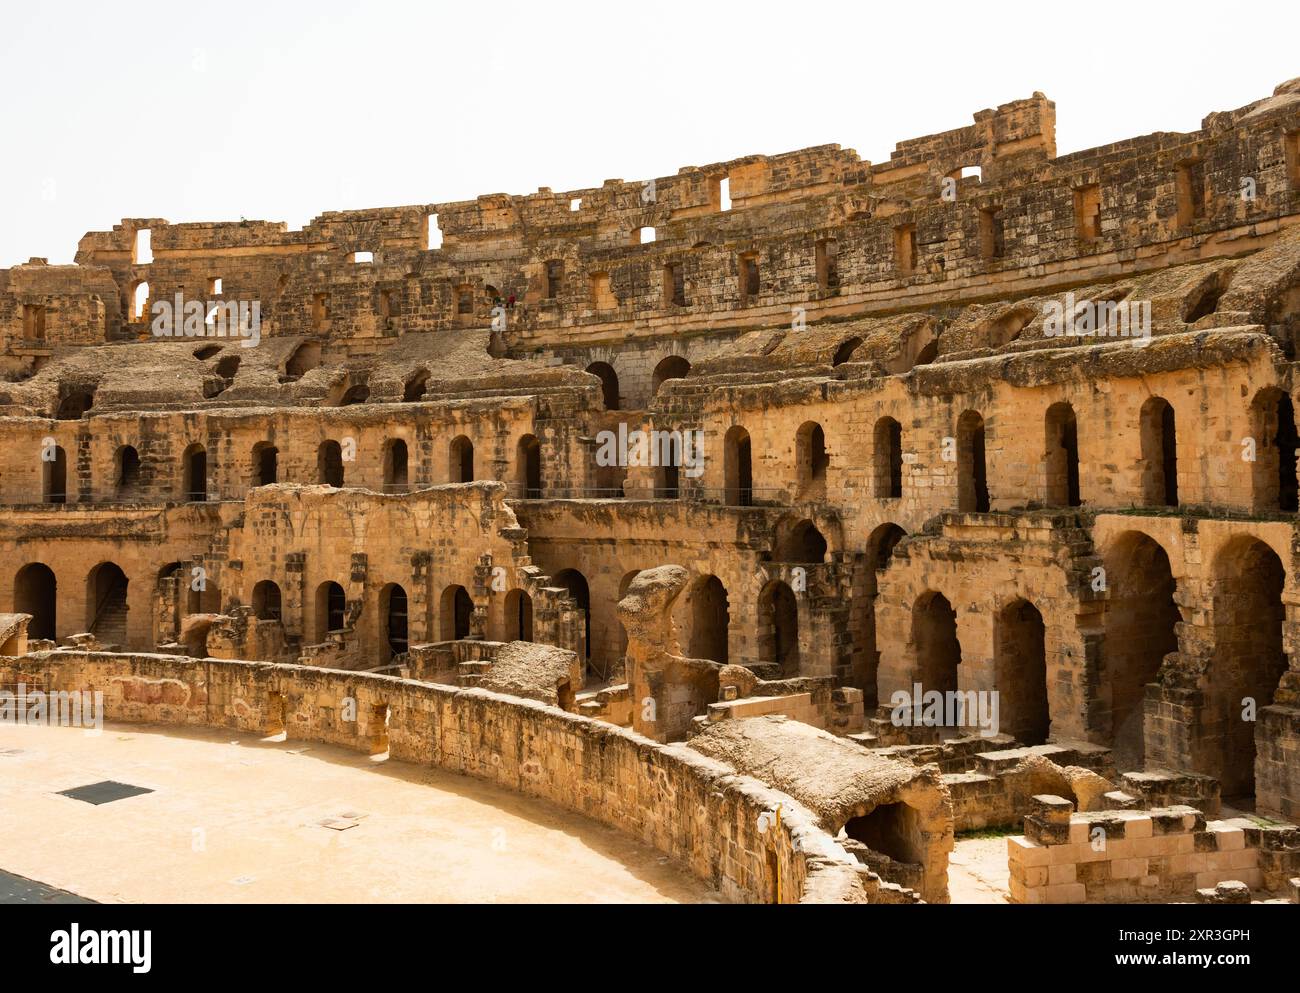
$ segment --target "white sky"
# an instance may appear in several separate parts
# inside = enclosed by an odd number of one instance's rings
[[[47,2],[6,5],[0,16],[0,268],[39,256],[70,263],[81,235],[135,215],[180,221],[259,219],[301,225],[325,210],[462,200],[481,194],[599,186],[607,177],[634,180],[673,174],[679,167],[834,142],[881,162],[900,140],[968,125],[973,112],[1041,91],[1056,102],[1059,154],[1156,131],[1194,131],[1207,113],[1248,104],[1300,72],[1300,3],[1269,0],[1244,5],[1192,2],[917,2],[898,4],[680,0],[532,3],[225,0],[222,4]]]

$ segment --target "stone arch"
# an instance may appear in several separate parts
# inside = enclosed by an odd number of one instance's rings
[[[126,647],[128,634],[128,589],[129,581],[123,570],[115,563],[107,561],[94,566],[88,573],[86,587],[86,630],[95,635],[100,642]]]
[[[1049,407],[1045,416],[1045,448],[1044,463],[1046,491],[1045,495],[1048,506],[1073,507],[1081,505],[1077,419],[1072,405],[1067,402],[1059,402]]]
[[[331,633],[345,630],[347,622],[347,604],[345,591],[339,583],[331,581],[325,581],[318,586],[315,597],[315,640],[318,644],[326,641]]]
[[[526,434],[519,439],[516,448],[516,482],[522,497],[526,499],[540,499],[542,495],[541,446],[537,437],[532,434]]]
[[[281,590],[278,584],[271,580],[262,580],[254,585],[252,592],[252,607],[257,620],[274,621],[283,621],[283,603]]]
[[[459,435],[450,442],[448,452],[448,459],[450,482],[455,483],[466,483],[473,482],[475,478],[474,455],[474,445],[467,436]]]
[[[341,446],[338,441],[330,439],[321,443],[318,449],[317,464],[317,478],[319,484],[339,488],[343,487],[345,480],[345,473]]]
[[[516,588],[507,592],[504,602],[505,628],[505,641],[533,642],[533,600],[529,593],[522,589]]]
[[[56,446],[49,452],[50,458],[42,458],[42,501],[50,504],[65,504],[67,500],[67,460],[65,450],[60,446]]]
[[[380,640],[380,660],[381,664],[390,662],[394,659],[405,655],[409,647],[408,597],[404,588],[397,583],[389,583],[380,590],[378,615],[384,631]]]
[[[856,351],[863,343],[863,339],[859,336],[853,336],[840,343],[837,348],[832,360],[832,366],[837,367],[850,361]]]
[[[786,563],[823,564],[828,548],[827,539],[813,521],[806,519],[792,520],[788,518],[778,524],[774,546],[775,561]]]
[[[1104,682],[1109,695],[1111,744],[1119,768],[1142,768],[1145,760],[1145,687],[1154,681],[1166,656],[1178,650],[1177,624],[1182,620],[1174,598],[1176,586],[1166,549],[1145,533],[1131,530],[1116,537],[1103,556],[1107,587],[1106,611],[1104,617],[1105,640],[1103,644]]]
[[[207,454],[204,446],[197,442],[188,446],[183,453],[182,462],[183,468],[182,497],[185,502],[205,502],[208,496],[207,465]]]
[[[669,355],[659,362],[652,374],[652,396],[657,394],[664,383],[673,379],[686,378],[691,368],[690,362],[683,357],[675,355]]]
[[[956,613],[947,598],[941,592],[927,591],[916,600],[912,609],[912,642],[915,653],[915,671],[924,691],[955,692],[958,688],[958,668],[961,662],[961,648],[957,633]]]
[[[1241,535],[1228,542],[1214,559],[1214,653],[1202,687],[1207,709],[1202,721],[1211,728],[1222,727],[1222,733],[1209,741],[1214,763],[1224,797],[1253,795],[1256,748],[1255,737],[1256,722],[1245,718],[1243,712],[1251,700],[1255,712],[1271,704],[1287,664],[1283,636],[1285,609],[1282,597],[1287,577],[1282,560],[1273,548],[1253,536]]]
[[[255,444],[252,450],[252,460],[253,486],[275,485],[278,481],[278,448],[269,441],[263,441]]]
[[[884,416],[877,421],[873,431],[873,460],[874,494],[878,499],[894,499],[902,497],[902,442],[901,425],[892,417]]]
[[[957,427],[958,507],[961,512],[986,513],[990,508],[990,498],[987,483],[987,471],[985,445],[985,423],[981,413],[968,409],[959,416]]]
[[[130,445],[123,445],[118,448],[114,456],[115,480],[115,498],[121,500],[131,500],[139,497],[141,488],[141,467],[140,458],[136,448]]]
[[[604,362],[593,362],[586,367],[586,372],[597,376],[601,382],[603,402],[606,410],[620,410],[620,388],[618,376],[611,364]]]
[[[1296,458],[1300,443],[1297,434],[1294,405],[1289,394],[1275,387],[1267,387],[1256,393],[1251,406],[1251,434],[1255,447],[1255,460],[1252,464],[1252,483],[1254,510],[1296,512],[1300,507],[1300,485],[1297,480]]]
[[[463,640],[470,637],[472,630],[472,620],[474,609],[473,601],[465,587],[454,583],[444,589],[440,602],[440,636],[443,641]]]
[[[19,569],[14,580],[14,612],[32,615],[28,628],[28,636],[33,639],[57,640],[57,579],[52,569],[43,563],[32,562]]]
[[[322,351],[320,343],[315,341],[307,341],[298,345],[287,358],[282,379],[286,383],[298,381],[308,372],[320,366],[322,357]]]
[[[1139,430],[1142,474],[1142,500],[1144,506],[1178,506],[1176,421],[1173,407],[1163,397],[1153,396],[1146,400],[1141,409]]]
[[[876,605],[879,592],[879,574],[889,566],[895,547],[906,535],[906,530],[891,522],[882,524],[874,529],[867,541],[865,577],[863,582],[864,604],[861,669],[856,683],[863,689],[867,708],[876,706],[879,700],[878,679],[880,652],[877,644],[876,627]]]
[[[430,370],[424,369],[418,369],[406,378],[403,388],[403,402],[418,402],[424,399],[426,388],[431,376]]]
[[[409,453],[406,441],[401,438],[392,438],[385,441],[383,452],[383,488],[385,493],[399,493],[406,492],[409,486]]]
[[[783,678],[798,675],[800,664],[799,610],[797,598],[789,585],[781,580],[772,580],[761,591],[759,601],[759,620],[758,643],[760,661],[778,667]]]
[[[796,471],[798,488],[801,496],[812,496],[815,491],[824,492],[829,462],[824,430],[820,424],[814,421],[808,421],[800,426],[796,435]]]
[[[753,502],[752,445],[748,431],[740,425],[733,425],[724,436],[724,483],[726,492],[725,503],[729,506],[750,506]]]
[[[716,574],[698,577],[688,593],[691,624],[688,654],[691,658],[706,659],[726,664],[729,656],[729,603],[726,588]]]
[[[1045,623],[1040,611],[1028,600],[1019,597],[1004,606],[997,616],[994,631],[994,686],[999,695],[1000,732],[1011,735],[1025,745],[1039,745],[1047,742],[1051,726],[1047,674]]]

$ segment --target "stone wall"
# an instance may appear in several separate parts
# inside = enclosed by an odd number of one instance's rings
[[[318,741],[467,775],[566,807],[623,831],[678,860],[729,900],[741,902],[914,902],[914,895],[882,883],[854,863],[799,803],[683,746],[660,746],[632,732],[537,703],[474,689],[457,689],[384,676],[255,663],[150,655],[56,652],[0,660],[0,685],[12,690],[21,682],[30,689],[102,691],[108,720],[229,728],[257,734],[286,733],[289,740]],[[759,817],[779,805],[783,808],[780,822]]]
[[[1025,818],[1025,836],[1008,838],[1011,903],[1071,903],[1192,902],[1198,889],[1213,887],[1224,881],[1237,880],[1256,890],[1280,892],[1300,861],[1300,843],[1294,828],[1266,829],[1244,819],[1208,822],[1195,808],[1180,806],[1150,810],[1073,813],[1073,804],[1057,796],[1035,796],[1035,811]],[[1261,847],[1272,853],[1265,859]],[[1269,864],[1267,875],[1260,864]]]

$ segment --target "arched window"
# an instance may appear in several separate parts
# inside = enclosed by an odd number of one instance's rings
[[[612,366],[604,362],[594,362],[589,365],[585,371],[598,377],[601,381],[603,402],[606,410],[620,410],[620,391],[618,376]]]
[[[183,479],[182,486],[185,502],[202,502],[207,500],[207,465],[206,450],[200,443],[190,444],[183,454]]]
[[[699,579],[692,588],[689,599],[691,626],[688,652],[691,658],[710,660],[724,664],[728,663],[729,645],[729,605],[727,591],[717,576],[709,575]]]
[[[876,423],[873,434],[873,472],[875,479],[875,495],[881,499],[902,498],[902,458],[901,425],[891,417],[882,417]]]
[[[42,493],[44,503],[63,504],[67,502],[67,465],[65,449],[56,445],[51,451],[42,453]]]
[[[680,356],[673,355],[661,360],[654,370],[652,377],[652,394],[657,394],[661,386],[668,380],[686,377],[691,367],[690,362]]]
[[[999,712],[1000,730],[1026,745],[1039,745],[1047,742],[1050,729],[1049,700],[1048,696],[1044,621],[1039,610],[1026,600],[1019,599],[1007,605],[999,614],[995,626],[995,685],[1000,698]]]
[[[507,641],[516,641],[533,642],[533,607],[531,595],[521,589],[513,589],[507,593],[504,603],[505,619],[505,637]]]
[[[456,437],[449,445],[449,466],[450,482],[455,483],[466,483],[473,482],[475,477],[474,458],[474,448],[472,442],[464,435]]]
[[[132,500],[139,496],[141,482],[140,477],[140,459],[136,449],[129,445],[118,448],[115,457],[115,497],[120,500]]]
[[[389,584],[380,591],[380,616],[383,620],[385,632],[380,661],[386,663],[407,653],[409,645],[408,622],[408,599],[404,588],[397,584]]]
[[[408,488],[408,447],[404,439],[389,439],[384,448],[383,464],[384,480],[383,485],[385,493],[397,493],[406,492]]]
[[[57,581],[54,572],[43,563],[29,563],[19,570],[14,581],[14,612],[32,615],[28,628],[28,636],[33,639],[56,640]]]
[[[983,416],[975,411],[966,411],[959,417],[957,434],[958,480],[958,510],[964,512],[988,513],[990,506],[986,471],[985,438],[985,426]]]
[[[817,422],[806,422],[798,431],[796,441],[796,462],[798,482],[801,492],[814,487],[824,487],[829,463],[823,428]]]
[[[344,469],[341,446],[338,441],[328,440],[320,445],[318,451],[318,484],[341,488],[344,484]]]
[[[127,648],[128,580],[122,569],[113,562],[104,562],[92,569],[87,577],[86,616],[86,629],[105,645],[115,645],[121,648]]]
[[[798,675],[800,662],[799,620],[797,600],[792,590],[785,582],[777,580],[768,584],[760,596],[759,611],[759,654],[762,661],[778,666],[782,676],[788,678]]]
[[[346,622],[347,605],[345,592],[342,586],[336,582],[326,581],[319,585],[316,595],[316,643],[324,643],[331,632],[339,632],[345,630]]]
[[[1046,501],[1049,506],[1061,506],[1072,507],[1081,505],[1077,427],[1075,412],[1069,403],[1061,402],[1053,405],[1048,409],[1045,419],[1046,452],[1045,457],[1046,487]]]
[[[737,425],[729,429],[724,440],[724,470],[726,493],[725,503],[729,506],[749,506],[753,504],[752,447],[750,435],[745,428]]]
[[[1140,415],[1140,437],[1142,468],[1142,497],[1144,506],[1178,506],[1176,429],[1174,409],[1162,397],[1152,396],[1144,403]]]
[[[278,480],[278,449],[268,442],[258,442],[253,449],[253,486],[275,485]]]
[[[516,459],[517,484],[524,499],[540,499],[542,495],[540,442],[533,434],[522,436],[517,444]]]
[[[445,588],[441,598],[440,623],[442,641],[464,640],[470,636],[474,609],[473,601],[466,589],[458,584]]]
[[[278,621],[282,620],[282,601],[281,590],[275,582],[268,580],[263,580],[255,584],[252,593],[252,605],[257,620],[271,620]]]

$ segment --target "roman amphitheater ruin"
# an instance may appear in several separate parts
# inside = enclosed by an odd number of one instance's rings
[[[744,902],[949,902],[966,839],[990,839],[1000,878],[990,903],[1300,900],[1300,439],[1295,408],[1300,330],[1300,79],[1241,109],[1210,113],[1195,133],[1160,133],[1058,157],[1053,103],[1040,94],[976,113],[968,126],[903,142],[876,164],[834,144],[585,189],[323,214],[300,230],[266,221],[174,224],[142,216],[84,236],[71,266],[36,259],[0,272],[0,501],[0,690],[101,692],[109,721],[309,741],[473,777],[612,827],[670,859],[722,900]]]

